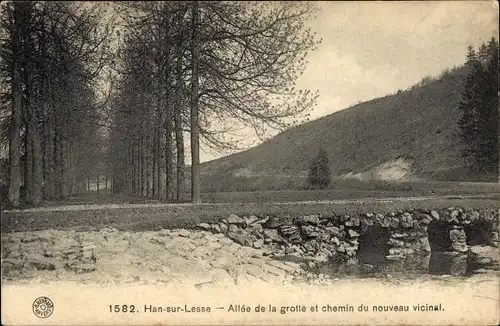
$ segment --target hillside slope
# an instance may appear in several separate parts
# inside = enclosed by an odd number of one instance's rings
[[[202,164],[202,170],[204,175],[237,175],[242,173],[249,175],[283,174],[290,175],[305,174],[312,156],[317,154],[320,147],[324,147],[329,155],[331,168],[333,176],[347,176],[370,179],[429,180],[457,180],[464,179],[463,163],[460,152],[457,123],[460,114],[457,109],[462,88],[462,81],[465,71],[461,67],[423,86],[415,87],[400,93],[369,101],[304,124],[281,133],[262,144],[249,150]]]

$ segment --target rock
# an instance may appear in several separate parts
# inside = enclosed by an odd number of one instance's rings
[[[255,222],[256,222],[260,219],[258,217],[254,215],[250,215],[249,217],[244,217],[245,222],[247,226],[249,226]]]
[[[319,236],[319,233],[317,232],[315,227],[308,225],[302,225],[301,228],[301,234],[306,237],[309,238],[315,238]]]
[[[354,230],[350,229],[348,229],[348,234],[351,238],[358,237],[359,235],[359,233]]]
[[[269,217],[267,216],[264,218],[262,218],[255,222],[253,223],[256,224],[261,224],[261,225],[266,223],[269,219]]]
[[[262,225],[260,224],[253,224],[247,229],[251,229],[251,232],[259,234],[259,236],[262,236],[264,229]]]
[[[294,245],[292,246],[284,248],[286,249],[284,250],[285,254],[289,254],[296,253],[298,251],[299,247],[296,245]]]
[[[189,232],[189,231],[185,229],[182,229],[178,231],[178,235],[182,237],[189,237],[189,236],[191,232]]]
[[[454,223],[458,224],[458,218],[459,212],[456,210],[452,210],[446,217],[446,221],[450,223]]]
[[[230,214],[227,220],[228,225],[229,224],[232,224],[240,226],[246,226],[246,224],[245,219],[234,214]]]
[[[76,273],[77,274],[89,273],[95,271],[96,269],[95,265],[94,264],[84,263],[76,263],[76,264],[68,266],[66,268]]]
[[[341,237],[341,232],[340,228],[333,226],[329,226],[331,227],[326,227],[325,230],[330,233],[334,236],[337,237]]]
[[[350,244],[359,246],[359,242],[357,238],[354,238],[347,241],[350,243]]]
[[[293,225],[283,225],[279,227],[279,231],[281,235],[289,241],[293,243],[297,243],[302,241],[298,227],[297,227]]]
[[[451,244],[454,251],[461,252],[461,253],[466,252],[468,251],[468,247],[465,243],[459,242],[455,242]]]
[[[330,242],[338,246],[340,244],[340,240],[335,236],[332,236],[330,240]]]
[[[311,224],[312,225],[317,225],[320,223],[320,219],[318,215],[312,215],[308,216],[301,216],[297,218],[294,220],[294,224],[301,225]]]
[[[261,239],[259,239],[255,241],[254,240],[253,247],[258,249],[261,248],[262,248],[262,247],[264,243],[265,242]]]
[[[240,231],[240,230],[237,225],[233,224],[230,224],[229,226],[228,233],[236,233]]]
[[[313,259],[317,262],[323,263],[328,261],[328,256],[325,254],[321,252],[320,252],[314,256]]]
[[[387,217],[384,217],[380,219],[380,223],[381,227],[389,227],[390,225],[391,219]]]
[[[233,242],[227,249],[228,252],[233,253],[234,253],[239,250],[240,247],[241,249],[241,245],[237,243]]]
[[[482,264],[486,265],[491,264],[493,263],[493,259],[490,257],[482,257],[478,259],[478,263],[481,264]]]
[[[301,270],[300,265],[293,263],[277,261],[278,260],[270,260],[266,262],[266,263],[270,265],[284,270],[287,272],[292,273],[298,270]]]
[[[433,210],[430,213],[433,219],[435,220],[439,220],[440,218],[440,217],[437,211]]]
[[[406,244],[405,243],[404,241],[392,238],[390,238],[388,242],[388,244],[392,246],[393,247],[402,247]]]
[[[204,246],[200,247],[198,247],[194,250],[192,251],[192,255],[197,258],[200,257],[202,257],[208,254],[208,248]]]
[[[456,276],[460,276],[466,274],[467,268],[467,255],[459,255],[461,256],[454,257],[451,264],[450,269],[450,274]]]
[[[389,227],[394,228],[392,229],[397,229],[399,226],[399,219],[394,217],[390,219]]]
[[[413,250],[415,249],[410,248],[406,248],[402,250],[402,254],[406,256],[408,256],[413,255],[415,251]]]
[[[263,232],[265,236],[266,237],[272,240],[272,241],[280,243],[283,242],[283,238],[281,237],[276,229],[264,229]]]
[[[302,245],[303,248],[306,253],[311,254],[316,252],[316,248],[313,243],[314,242],[310,241],[303,244]]]
[[[449,231],[449,236],[452,243],[456,242],[465,243],[466,241],[466,234],[462,227],[458,228],[455,228]]]
[[[353,227],[354,226],[359,226],[360,224],[360,218],[356,216],[354,216],[347,220],[344,224],[347,226]]]
[[[220,238],[219,241],[220,244],[228,246],[232,244],[233,242],[233,240],[227,237],[222,237],[224,238]]]
[[[420,243],[421,250],[428,252],[431,252],[431,248],[430,243],[428,237],[423,237],[419,239],[419,243]]]
[[[392,255],[401,255],[402,253],[402,249],[396,248],[390,248],[389,250],[389,254]]]
[[[413,218],[411,214],[407,212],[404,212],[400,217],[400,225],[405,228],[408,228],[413,226]]]
[[[288,223],[289,222],[289,218],[283,217],[269,217],[267,222],[263,225],[267,228],[276,228],[280,226],[282,226]]]
[[[394,233],[390,236],[393,238],[397,239],[401,238],[404,238],[408,237],[408,234],[406,233]]]
[[[219,234],[221,231],[221,229],[219,225],[217,224],[211,224],[210,227],[212,232],[215,233]]]
[[[419,214],[417,217],[420,223],[427,225],[428,224],[433,220],[432,216],[431,216],[427,214]]]
[[[219,224],[220,230],[220,232],[226,234],[228,232],[229,228],[230,227],[226,226],[228,225],[222,222],[220,222]]]
[[[470,219],[473,221],[479,219],[480,215],[479,212],[475,211],[472,211],[470,214]]]
[[[83,251],[87,251],[96,249],[97,247],[96,245],[92,244],[84,246],[83,246],[81,250]]]
[[[170,234],[170,230],[166,229],[163,229],[159,231],[158,234],[163,237],[171,235]]]
[[[211,228],[210,224],[206,223],[201,223],[197,224],[198,227],[204,230],[208,230],[207,231],[211,230]]]
[[[234,232],[228,231],[227,236],[233,240],[235,242],[243,246],[252,246],[254,241],[254,240],[251,235],[243,231],[244,232]]]

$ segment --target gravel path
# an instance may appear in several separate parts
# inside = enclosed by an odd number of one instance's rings
[[[41,207],[18,210],[16,209],[4,210],[5,213],[10,212],[48,212],[69,211],[92,210],[124,209],[129,208],[151,208],[174,207],[207,206],[205,207],[215,206],[219,207],[232,206],[239,204],[249,204],[247,203],[204,203],[194,205],[190,203],[158,203],[136,204],[126,204],[103,204],[81,205],[69,205],[49,207]],[[323,204],[342,205],[349,204],[360,205],[374,203],[416,202],[433,200],[460,199],[492,199],[499,194],[477,195],[458,195],[436,196],[402,197],[376,198],[363,198],[343,200],[330,200],[308,201],[280,202],[273,202],[272,205],[283,205],[291,203],[301,205]]]

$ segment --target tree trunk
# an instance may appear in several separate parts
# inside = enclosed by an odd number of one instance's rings
[[[62,138],[60,141],[60,149],[59,154],[60,156],[59,161],[60,165],[61,185],[61,191],[60,198],[64,198],[67,196],[68,190],[67,191],[68,186],[67,165],[67,159],[66,150],[67,144],[66,140]]]
[[[147,133],[146,144],[146,194],[148,198],[152,196],[152,180],[151,182],[152,174],[151,176],[152,168],[152,161],[151,148],[152,150],[151,141],[151,133],[148,129]]]
[[[144,135],[141,139],[141,170],[142,168],[141,175],[142,173],[141,180],[141,196],[146,196],[147,194],[147,161],[146,163],[147,155],[147,151],[145,138]]]
[[[200,193],[199,146],[199,136],[198,113],[198,96],[199,70],[198,72],[199,64],[199,55],[198,32],[197,30],[199,21],[198,2],[194,1],[192,4],[192,37],[191,41],[192,59],[192,78],[191,85],[192,83],[191,96],[191,122],[191,156],[192,160],[191,167],[191,197],[192,203],[201,203]]]
[[[32,194],[32,204],[36,206],[40,204],[42,199],[43,170],[42,167],[42,157],[40,137],[39,131],[36,125],[36,120],[31,122],[33,135],[32,136],[33,163],[33,171]],[[32,117],[33,120],[36,117]]]
[[[32,185],[33,177],[32,172],[33,162],[32,153],[33,155],[32,144],[33,144],[32,139],[32,134],[30,130],[29,122],[25,124],[25,135],[24,158],[25,156],[24,165],[24,198],[25,202],[30,203],[32,202]]]
[[[9,182],[8,199],[10,204],[14,207],[20,206],[20,181],[21,177],[20,172],[20,130],[21,126],[22,94],[20,74],[19,56],[17,54],[17,48],[14,47],[12,79],[12,101],[11,130],[9,142]],[[17,33],[15,33],[15,40],[13,43],[16,45],[18,41]]]
[[[153,133],[153,140],[151,146],[152,146],[151,151],[152,149],[152,196],[153,198],[157,198],[157,193],[158,195],[157,188],[157,166],[158,162],[157,157],[157,145],[156,147],[157,141],[157,128],[154,128]]]
[[[55,131],[54,136],[54,149],[53,153],[54,169],[54,175],[55,197],[60,199],[62,196],[62,184],[61,163],[60,159],[61,157],[60,153],[61,149],[61,141],[60,130],[58,126],[58,122],[56,121]]]
[[[181,99],[182,83],[182,37],[180,37],[176,49],[176,88],[175,101],[176,105],[175,110],[175,133],[177,154],[176,177],[177,188],[176,199],[178,202],[182,200],[182,195],[184,192],[184,140],[183,136],[182,111],[182,103]]]
[[[167,114],[165,125],[165,130],[166,134],[165,141],[166,141],[165,146],[165,151],[166,173],[166,200],[173,200],[173,158],[172,145],[173,141],[172,136],[172,122],[170,118],[170,114]]]
[[[160,127],[157,127],[157,140],[155,146],[156,144],[157,160],[157,181],[156,179],[157,185],[157,198],[161,198],[161,184],[162,186],[161,179],[161,158],[162,160],[161,151],[161,134]]]
[[[43,155],[44,163],[43,167],[44,191],[44,198],[49,199],[53,198],[54,194],[54,175],[53,168],[54,170],[53,153],[53,133],[51,119],[49,109],[46,113],[46,118],[44,123],[43,142]]]

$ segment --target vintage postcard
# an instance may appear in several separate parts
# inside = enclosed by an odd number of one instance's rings
[[[3,325],[499,325],[500,313],[499,47],[499,6],[497,1],[334,1],[328,2],[280,1],[115,1],[3,1],[0,5],[0,80],[1,320]]]

